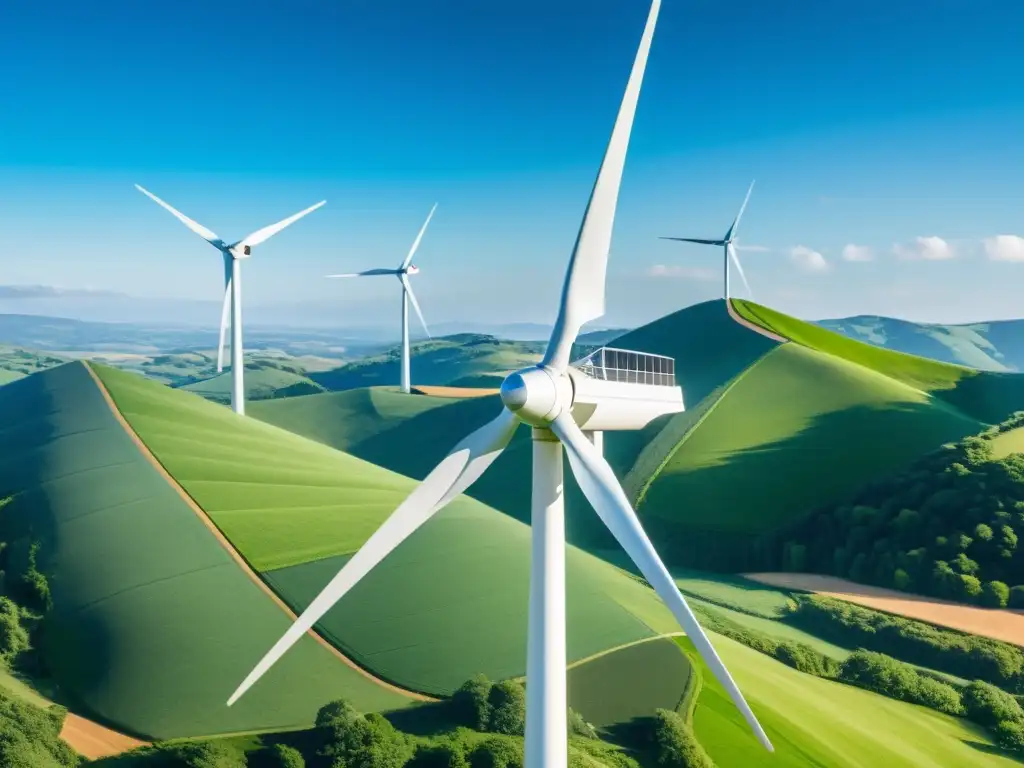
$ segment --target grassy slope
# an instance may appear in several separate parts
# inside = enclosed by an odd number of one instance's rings
[[[239,418],[229,410],[195,396],[160,386],[135,375],[104,368],[100,373],[121,410],[154,453],[247,558],[294,608],[302,609],[360,544],[415,486],[413,481],[252,418]],[[495,679],[524,673],[529,550],[529,528],[467,497],[456,501],[404,543],[322,619],[321,628],[358,662],[391,681],[425,692],[447,692],[481,670]],[[649,590],[599,559],[570,548],[568,562],[570,659],[577,659],[675,627],[670,616]]]
[[[806,675],[728,639],[716,636],[713,641],[775,747],[775,755],[766,754],[720,685],[684,638],[679,641],[693,663],[700,665],[704,682],[694,715],[694,731],[717,766],[771,765],[780,768],[817,767],[854,768],[881,766],[888,768],[946,768],[950,766],[1018,766],[1015,760],[994,754],[992,744],[979,728],[958,719],[846,685]]]
[[[0,494],[16,494],[0,518],[0,537],[22,550],[30,539],[41,539],[41,566],[50,576],[55,605],[46,634],[44,653],[64,692],[101,718],[123,729],[148,736],[165,737],[309,724],[319,706],[343,690],[364,701],[364,707],[396,707],[403,701],[342,664],[311,639],[304,639],[294,656],[250,699],[228,710],[224,700],[251,665],[288,626],[288,617],[241,571],[184,502],[145,459],[112,414],[83,363],[72,363],[5,386],[0,392],[0,457]]]
[[[288,371],[272,368],[245,370],[245,388],[247,400],[259,400],[312,394],[325,391],[323,387],[305,376]],[[232,382],[230,370],[210,378],[185,385],[182,389],[194,392],[210,399],[222,402],[230,402]]]
[[[414,343],[411,348],[411,376],[414,384],[429,385],[445,385],[462,378],[509,371],[535,364],[539,359],[544,347],[544,343],[500,340],[490,336],[474,334],[458,334],[453,336]],[[311,374],[311,378],[329,390],[336,391],[382,385],[396,385],[400,377],[399,347],[388,352],[356,361],[330,371]]]

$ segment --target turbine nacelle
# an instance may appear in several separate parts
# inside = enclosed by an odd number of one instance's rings
[[[515,372],[505,378],[500,389],[500,396],[503,403],[519,420],[536,428],[546,428],[563,412],[571,408],[573,399],[572,383],[567,375],[539,365]]]
[[[227,247],[227,252],[235,259],[243,259],[251,256],[252,248],[250,245],[246,245],[237,243]]]

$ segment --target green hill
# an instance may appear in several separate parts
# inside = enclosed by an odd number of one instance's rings
[[[271,365],[259,366],[247,364],[245,371],[245,389],[247,401],[292,397],[317,393],[325,391],[323,387],[304,375],[293,370],[279,368]],[[184,385],[181,389],[193,392],[215,402],[225,404],[230,402],[232,383],[230,370],[220,374]]]
[[[985,370],[998,371],[1024,371],[1024,345],[1022,332],[1024,324],[1021,320],[1013,320],[960,324],[920,323],[882,316],[857,316],[847,318],[818,321],[818,325],[864,342],[898,351]]]
[[[135,734],[164,737],[295,726],[308,723],[318,707],[340,690],[381,709],[404,705],[405,700],[341,663],[312,639],[305,639],[250,699],[229,710],[223,704],[250,659],[259,657],[289,625],[289,618],[237,565],[184,500],[145,458],[116,418],[84,363],[70,363],[0,388],[0,495],[11,498],[0,517],[0,540],[6,543],[6,571],[13,578],[31,542],[40,542],[40,567],[49,577],[54,606],[47,618],[43,649],[45,660],[64,693],[99,718]],[[114,373],[162,389],[131,373]],[[196,397],[178,392],[177,397],[192,401]]]
[[[412,343],[410,352],[413,384],[422,385],[447,385],[460,379],[506,373],[536,363],[543,352],[545,342],[508,341],[481,334],[457,334],[440,338]],[[310,374],[310,378],[328,390],[337,391],[380,385],[396,386],[400,378],[400,346],[386,352],[354,361],[333,370]]]
[[[152,452],[239,551],[288,604],[300,611],[341,565],[414,487],[413,481],[336,450],[250,418],[240,418],[227,409],[190,394],[159,385],[133,374],[99,366],[95,368],[118,408]],[[402,687],[433,694],[447,694],[473,674],[482,672],[496,679],[524,674],[528,590],[529,528],[469,498],[459,498],[408,540],[323,618],[318,628],[360,666]],[[648,588],[602,560],[571,547],[568,556],[569,658],[575,660],[676,628],[670,615]],[[244,645],[222,674],[240,680],[259,656]]]
[[[754,542],[762,534],[798,520],[822,504],[839,499],[872,479],[901,469],[942,444],[975,433],[1024,406],[1024,377],[972,370],[867,345],[751,303],[734,301],[735,310],[754,328],[737,323],[721,300],[691,306],[618,338],[614,346],[673,356],[688,411],[656,422],[643,432],[606,434],[606,456],[620,477],[659,547],[674,563],[723,570],[744,570],[758,563]],[[251,414],[415,478],[423,478],[455,443],[474,427],[494,416],[500,406],[496,397],[453,400],[393,395],[371,390],[255,404]],[[529,518],[529,486],[519,481],[529,468],[528,434],[523,429],[503,456],[468,492],[474,497],[523,521]],[[568,529],[572,541],[593,550],[613,546],[569,477],[566,482]],[[756,331],[758,327],[791,341],[785,344]]]

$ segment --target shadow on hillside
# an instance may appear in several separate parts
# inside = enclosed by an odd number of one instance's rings
[[[979,752],[990,755],[1002,757],[1024,765],[1024,755],[1006,750],[1000,747],[993,745],[966,739],[962,739],[963,743]]]
[[[753,556],[755,540],[763,533],[802,518],[820,506],[838,502],[868,482],[903,469],[925,453],[978,431],[978,423],[949,409],[929,403],[888,403],[876,407],[862,405],[818,415],[797,433],[782,439],[724,455],[722,463],[685,470],[669,468],[650,487],[640,511],[646,528],[665,559],[673,564],[718,571],[758,570],[760,566]],[[766,394],[764,408],[771,409],[792,393],[780,390]],[[686,443],[675,456],[676,467],[692,444]],[[704,447],[706,455],[715,449]]]
[[[958,381],[955,389],[934,391],[935,396],[986,423],[994,424],[1004,421],[1015,411],[1024,409],[1024,374],[982,371],[973,375],[965,376]]]

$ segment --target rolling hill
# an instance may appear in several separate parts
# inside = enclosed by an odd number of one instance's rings
[[[897,351],[990,371],[1024,371],[1024,322],[1017,320],[994,321],[964,324],[943,324],[921,323],[881,316],[856,316],[847,318],[820,320],[819,325],[858,340]]]
[[[969,369],[878,348],[747,302],[712,301],[689,307],[615,339],[614,346],[673,356],[689,411],[658,421],[642,433],[606,434],[605,451],[659,548],[674,564],[733,571],[757,569],[756,539],[856,489],[868,480],[904,467],[941,444],[975,433],[1024,406],[1024,377]],[[407,406],[377,390],[349,392],[254,404],[252,415],[418,479],[423,477],[466,432],[490,418],[500,407],[496,397],[457,401],[410,397]],[[522,429],[501,459],[468,491],[472,496],[519,519],[529,519],[529,487],[515,478],[525,477],[529,466],[528,434]],[[570,478],[566,482],[569,538],[592,551],[612,546]]]
[[[0,539],[9,544],[8,563],[20,562],[33,541],[40,543],[40,568],[49,576],[54,605],[46,624],[44,656],[66,699],[103,722],[144,737],[165,738],[308,726],[319,706],[342,694],[366,711],[392,710],[415,702],[414,691],[445,695],[478,671],[497,679],[524,674],[528,583],[529,528],[473,499],[460,498],[413,536],[322,620],[318,632],[346,655],[308,637],[240,703],[230,709],[223,705],[230,691],[289,624],[287,606],[298,612],[413,487],[411,480],[305,438],[236,414],[200,397],[112,368],[75,362],[0,388],[0,418],[5,425],[0,492],[12,498],[0,520]],[[568,554],[569,660],[580,660],[677,628],[650,589],[602,560],[574,548]]]

